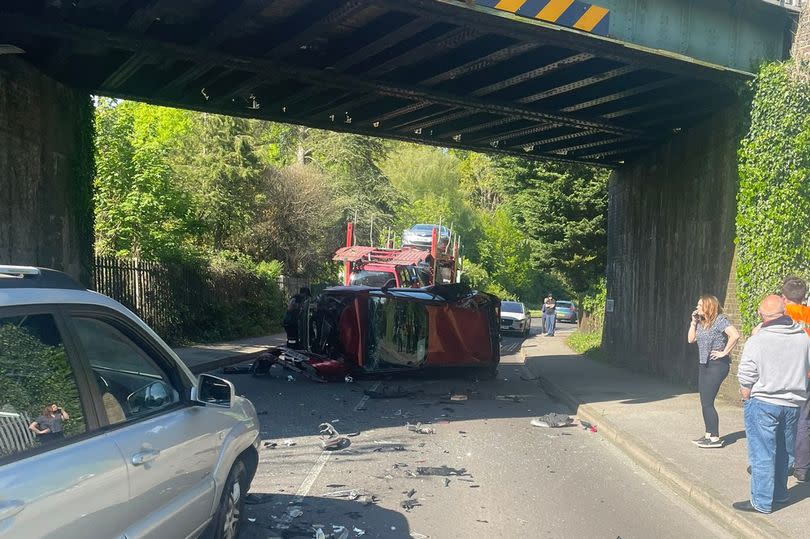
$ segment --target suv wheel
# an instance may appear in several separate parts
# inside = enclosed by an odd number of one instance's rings
[[[213,524],[211,539],[237,539],[243,519],[245,490],[247,479],[247,471],[243,462],[239,459],[234,464],[227,479]]]

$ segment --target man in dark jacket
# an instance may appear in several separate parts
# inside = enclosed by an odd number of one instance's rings
[[[807,374],[810,369],[810,342],[800,325],[785,314],[785,302],[780,296],[770,295],[761,302],[758,313],[763,322],[759,332],[749,338],[743,350],[738,372],[741,394],[744,401],[744,415],[750,465],[752,470],[751,483],[751,500],[743,502],[736,502],[732,505],[740,511],[766,513],[772,512],[774,504],[786,503],[788,499],[787,483],[789,462],[793,456],[797,424],[801,408],[808,397],[808,383]]]

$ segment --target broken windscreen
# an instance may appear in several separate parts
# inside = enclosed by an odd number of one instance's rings
[[[427,311],[425,305],[414,301],[399,301],[391,297],[369,297],[369,330],[367,336],[367,357],[364,368],[369,371],[378,371],[421,366],[425,362],[427,351]]]

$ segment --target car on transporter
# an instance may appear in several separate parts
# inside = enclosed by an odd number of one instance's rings
[[[235,539],[242,521],[244,499],[258,465],[259,423],[254,406],[246,399],[236,396],[232,383],[205,373],[196,378],[177,356],[143,321],[115,300],[87,290],[65,274],[42,268],[0,265],[0,538],[47,537],[190,538],[202,536]]]

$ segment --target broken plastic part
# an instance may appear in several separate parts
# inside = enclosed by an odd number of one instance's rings
[[[353,377],[348,375],[343,380],[347,383],[353,383],[354,381]]]
[[[415,424],[417,425],[412,425],[408,423],[405,427],[410,431],[415,432],[419,434],[435,434],[435,429],[431,427],[424,426],[420,423]]]

